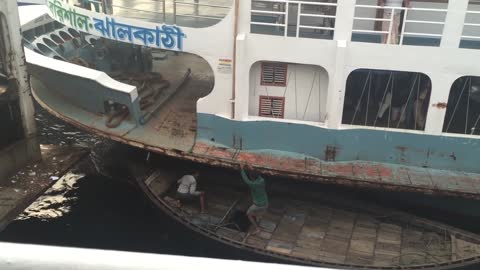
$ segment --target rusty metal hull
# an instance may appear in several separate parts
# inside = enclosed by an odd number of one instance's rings
[[[93,114],[66,104],[61,104],[61,99],[57,101],[43,83],[34,79],[32,83],[34,97],[44,108],[54,115],[80,128],[116,141],[157,153],[216,166],[237,169],[240,162],[246,162],[256,167],[263,173],[267,175],[282,176],[304,181],[312,181],[359,187],[414,192],[418,193],[454,196],[467,198],[480,199],[478,187],[480,182],[480,178],[477,174],[440,170],[375,162],[356,161],[348,162],[326,162],[312,156],[300,155],[285,155],[285,152],[265,151],[253,151],[238,149],[217,144],[201,139],[203,126],[199,118],[199,134],[191,131],[183,137],[178,134],[178,130],[174,128],[168,128],[168,123],[176,123],[175,119],[163,120],[163,129],[155,129],[148,132],[149,124],[154,126],[158,125],[153,118],[141,131],[138,126],[136,132],[121,132],[117,129],[110,131],[101,124],[104,120],[101,115]],[[191,126],[184,128],[191,130],[195,123],[193,118]]]

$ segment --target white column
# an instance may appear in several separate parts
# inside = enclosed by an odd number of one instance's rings
[[[466,15],[467,7],[468,9],[469,0],[450,0],[448,4],[448,12],[446,18],[441,45],[441,47],[450,48],[458,48],[460,43],[461,37],[463,30]]]
[[[247,50],[246,49],[246,34],[242,33],[237,36],[236,43],[237,41],[236,52],[236,71],[235,92],[235,114],[234,119],[239,120],[243,120],[248,118],[249,94],[250,90],[249,77],[249,67],[246,61]]]
[[[326,123],[329,128],[336,129],[340,127],[342,118],[343,106],[342,107],[345,91],[345,82],[346,80],[344,72],[345,66],[345,60],[348,44],[351,40],[355,9],[355,2],[351,0],[337,0],[337,11],[336,15],[334,39],[337,43],[335,62],[335,68],[331,74],[329,74],[329,84],[327,100],[327,113]]]
[[[338,129],[341,124],[343,109],[343,101],[345,93],[345,85],[346,80],[344,72],[345,66],[345,59],[347,48],[347,41],[337,41],[336,56],[335,65],[335,69],[333,74],[328,74],[332,77],[329,78],[330,84],[328,91],[327,102],[327,117],[326,122],[328,127],[334,129]]]
[[[343,40],[350,41],[351,37],[354,20],[355,8],[355,1],[351,0],[338,0],[337,3],[335,26],[334,40]]]
[[[429,108],[427,116],[425,129],[425,133],[435,135],[439,135],[442,133],[443,125],[445,118],[447,108],[446,106],[448,102],[450,90],[452,85],[456,78],[455,75],[449,75],[442,73],[438,73],[429,75],[432,82],[432,90],[433,90],[431,94]]]

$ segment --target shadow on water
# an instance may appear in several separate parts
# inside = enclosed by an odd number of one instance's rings
[[[88,176],[78,180],[74,188],[66,193],[65,197],[72,199],[68,201],[70,210],[62,216],[51,218],[28,218],[24,220],[17,220],[0,233],[0,241],[92,248],[167,254],[262,261],[274,261],[264,257],[252,255],[220,244],[190,231],[156,210],[143,196],[140,191],[123,182],[117,182],[101,176]]]

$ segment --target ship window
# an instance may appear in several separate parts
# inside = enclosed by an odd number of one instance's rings
[[[259,109],[259,116],[266,117],[280,118],[284,118],[284,112],[285,98],[283,97],[264,96],[260,96]]]
[[[382,70],[360,69],[352,72],[347,79],[342,124],[406,129],[417,130],[424,130],[428,109],[431,91],[431,82],[429,77],[421,73]]]
[[[450,92],[444,124],[443,132],[476,135],[480,135],[480,77],[465,76],[456,80],[453,84]]]
[[[58,44],[63,44],[64,42],[64,40],[59,37],[59,36],[55,34],[51,34],[50,36],[53,40],[54,41]]]
[[[276,86],[286,86],[287,68],[287,64],[283,63],[262,63],[261,74],[261,85]]]
[[[79,32],[74,29],[70,28],[68,28],[68,33],[69,33],[74,37],[80,37],[80,36]]]
[[[63,31],[59,31],[60,36],[66,41],[68,41],[72,39],[72,36],[67,33],[68,32]]]
[[[58,47],[57,46],[57,44],[52,41],[53,40],[47,38],[43,38],[43,42],[48,46],[52,48]]]

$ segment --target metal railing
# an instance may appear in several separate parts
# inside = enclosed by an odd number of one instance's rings
[[[329,36],[333,38],[334,24],[336,17],[336,13],[337,3],[323,2],[295,1],[281,0],[256,0],[252,2],[251,16],[252,18],[250,25],[273,27],[272,30],[279,32],[280,27],[283,29],[282,34],[284,36],[288,36],[288,30],[289,26],[295,26],[294,37],[301,37],[302,29],[309,29],[314,31],[319,30],[324,32],[326,31],[331,32]],[[260,16],[273,18],[276,23],[267,22],[263,22],[253,19],[256,15],[258,17]],[[262,9],[260,3],[270,3],[271,7],[270,10]],[[311,24],[301,24],[307,19],[313,20]],[[320,12],[314,13],[315,9],[320,9]],[[293,12],[294,18],[291,18],[291,12]],[[334,15],[327,14],[328,11]],[[293,8],[296,7],[296,13]],[[268,4],[264,6],[267,8]]]
[[[138,1],[128,0],[78,0],[75,5],[98,12],[130,18],[146,20],[159,23],[176,24],[181,26],[196,27],[206,27],[217,23],[224,18],[232,7],[231,5],[226,5],[212,4],[213,0],[208,1],[211,3],[200,3],[200,0],[183,1],[171,0],[142,0]],[[196,19],[192,22],[185,18],[193,18]],[[192,6],[192,11],[187,8]],[[68,2],[70,0],[62,0]],[[223,2],[230,2],[228,1],[220,1]]]
[[[356,5],[356,14],[359,9],[373,9],[374,11],[381,10],[386,14],[390,14],[388,18],[383,17],[381,18],[376,17],[376,11],[375,13],[375,17],[364,17],[354,16],[354,26],[351,33],[380,34],[383,38],[382,42],[386,43],[392,39],[392,35],[394,34],[395,16],[401,16],[400,20],[404,19],[400,29],[398,32],[398,37],[393,37],[399,39],[393,44],[403,45],[405,36],[430,37],[441,39],[443,35],[443,28],[445,24],[445,18],[447,13],[447,9],[416,8],[415,8],[381,6],[367,5]],[[442,21],[424,20],[419,20],[409,19],[409,15],[413,12],[424,12],[445,14]],[[417,31],[409,31],[406,29],[415,29],[414,24],[419,24],[431,26],[441,26],[440,34],[433,31],[434,27],[424,28],[428,31],[421,32]],[[360,29],[355,26],[362,21],[373,22],[373,26],[372,29]],[[375,24],[379,22],[383,23],[382,24],[381,30],[376,30]],[[388,29],[382,25],[389,23],[388,24]]]
[[[464,39],[480,40],[480,23],[471,23],[467,22],[469,18],[470,17],[477,18],[479,22],[480,20],[480,11],[467,11],[466,14],[467,15],[465,20],[463,32],[461,38]],[[471,31],[471,32],[476,34],[473,34],[469,35],[465,34],[467,28],[471,28],[476,29],[475,31]]]
[[[218,5],[208,4],[201,4],[200,5],[199,0],[194,0],[194,2],[176,1],[174,1],[173,9],[174,19],[174,24],[177,24],[177,17],[183,17],[199,19],[204,19],[216,21],[218,22],[224,18],[224,16],[219,17],[219,16],[200,15],[200,8],[203,7],[213,8],[220,9],[224,9],[228,11],[231,7],[229,6]],[[177,6],[189,6],[193,7],[193,13],[191,14],[178,14],[177,10]]]

